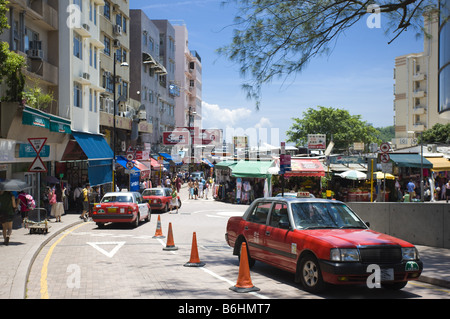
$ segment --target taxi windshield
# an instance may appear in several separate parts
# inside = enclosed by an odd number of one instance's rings
[[[133,197],[130,195],[106,195],[102,198],[101,203],[104,203],[119,202],[128,203],[132,203],[133,201]]]
[[[144,196],[164,196],[163,189],[147,189],[149,190],[143,190],[145,191],[141,194]]]
[[[346,205],[337,203],[325,203],[310,202],[306,203],[291,203],[291,209],[296,229],[309,229],[332,228],[342,229],[357,228],[367,229],[365,225]]]

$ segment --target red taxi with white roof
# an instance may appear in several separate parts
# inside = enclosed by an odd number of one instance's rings
[[[92,212],[92,220],[100,227],[109,222],[116,223],[130,223],[137,228],[141,220],[151,221],[151,210],[149,204],[145,201],[140,193],[136,192],[110,192],[105,194],[99,203],[94,205]]]
[[[144,200],[148,202],[152,210],[157,210],[165,212],[169,211],[171,205],[172,197],[172,188],[162,188],[156,187],[158,188],[153,188],[145,189],[142,193]],[[181,201],[179,196],[177,196],[177,200],[176,202],[179,209],[181,206]]]
[[[269,197],[257,199],[251,204],[242,217],[231,217],[228,222],[226,232],[227,243],[234,249],[234,255],[240,255],[241,243],[246,242],[250,267],[258,260],[295,274],[295,282],[301,282],[305,290],[312,292],[320,292],[328,284],[376,284],[385,288],[402,289],[409,280],[417,280],[423,270],[423,264],[414,245],[397,238],[371,230],[349,207],[340,201],[312,198]]]

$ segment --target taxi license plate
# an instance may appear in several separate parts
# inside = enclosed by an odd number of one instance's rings
[[[394,269],[392,268],[388,268],[384,269],[380,269],[380,276],[381,281],[393,281],[394,279]]]
[[[115,207],[111,208],[109,208],[107,209],[108,213],[116,213],[117,212],[117,208]]]

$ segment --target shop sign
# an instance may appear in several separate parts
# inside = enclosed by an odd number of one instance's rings
[[[36,152],[30,144],[21,144],[23,143],[19,144],[19,158],[33,158],[37,156]],[[40,153],[39,152],[40,157],[49,157],[50,153],[50,146],[48,145],[44,145]]]
[[[167,132],[163,132],[163,144],[166,145],[189,145],[190,135],[188,131],[169,131]]]
[[[326,134],[308,134],[307,139],[308,150],[309,149],[326,149]]]

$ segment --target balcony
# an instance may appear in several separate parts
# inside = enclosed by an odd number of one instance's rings
[[[419,122],[417,122],[413,124],[413,131],[418,132],[422,132],[426,130],[426,126],[425,123]]]
[[[416,115],[422,115],[426,113],[426,107],[422,106],[417,106],[413,108],[413,114]]]
[[[426,91],[422,90],[423,89],[419,89],[413,92],[413,98],[421,98],[426,97]]]
[[[422,73],[418,73],[413,76],[413,81],[421,81],[426,80],[426,74]]]

